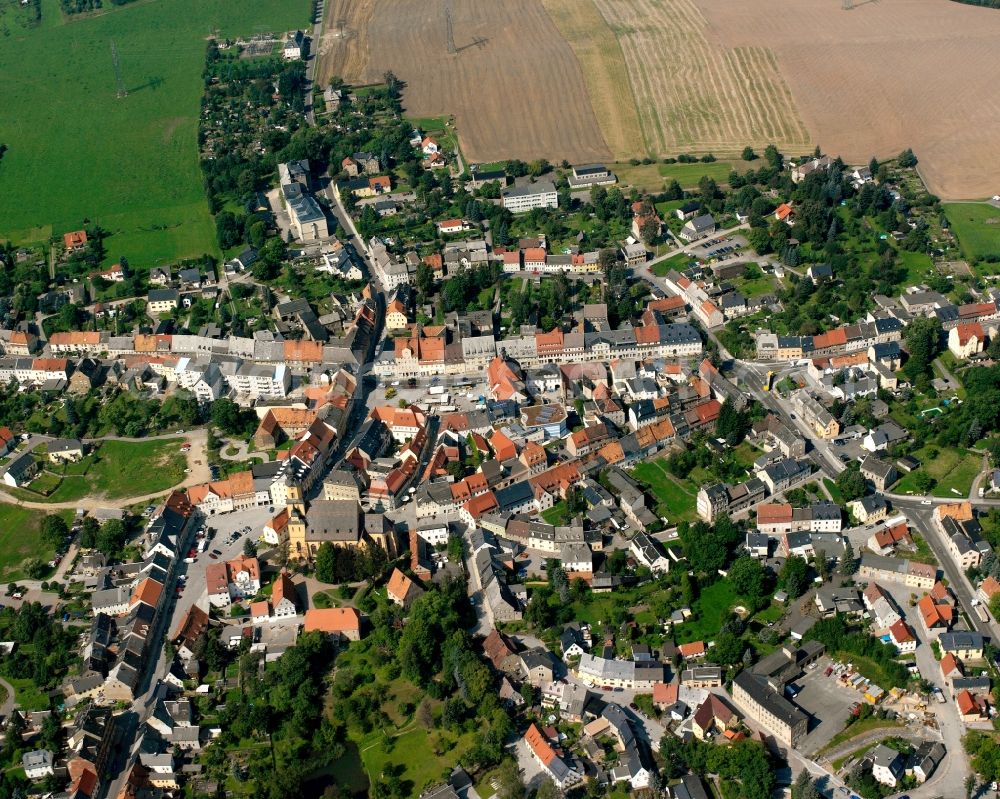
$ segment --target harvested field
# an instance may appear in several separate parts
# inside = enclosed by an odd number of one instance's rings
[[[369,26],[375,6],[375,0],[326,0],[323,33],[317,48],[317,81],[324,87],[333,76],[338,76],[349,82],[357,82],[363,78],[367,64],[369,48]]]
[[[653,154],[666,155],[681,152],[735,154],[748,144],[760,148],[769,143],[794,151],[811,149],[809,133],[796,112],[791,93],[780,72],[773,52],[754,40],[735,46],[721,46],[716,34],[694,0],[594,0],[602,15],[618,36],[631,77],[646,143]],[[762,22],[770,21],[772,13],[763,13]]]
[[[542,0],[544,7],[561,34],[568,41],[580,64],[593,107],[604,138],[615,157],[625,160],[647,151],[627,67],[620,43],[595,6],[593,0]]]
[[[829,0],[753,0],[738,4],[726,0],[697,0],[723,48],[763,47],[773,50],[807,128],[824,150],[854,163],[864,163],[873,155],[886,158],[910,146],[920,159],[920,172],[931,191],[947,199],[985,197],[1000,192],[1000,103],[997,58],[1000,39],[1000,11],[937,0],[889,0],[860,4],[849,12]]]
[[[376,0],[367,35],[369,43],[365,80],[375,82],[389,69],[409,84],[403,100],[409,116],[453,115],[464,155],[471,161],[493,161],[507,158],[567,160],[577,162],[610,160],[612,154],[602,136],[575,53],[561,36],[539,0],[508,0],[486,3],[469,0],[450,0],[456,53],[447,53],[444,0]]]

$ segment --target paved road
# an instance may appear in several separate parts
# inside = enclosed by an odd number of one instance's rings
[[[7,719],[15,707],[15,689],[5,680],[0,677],[0,685],[6,692],[6,699],[0,707],[0,718]]]

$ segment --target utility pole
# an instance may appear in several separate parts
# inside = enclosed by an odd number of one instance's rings
[[[450,2],[446,0],[444,8],[446,27],[447,52],[452,55],[457,52],[454,40],[453,23]]]
[[[111,49],[114,69],[117,87],[117,97],[120,99],[126,97],[128,93],[125,87],[119,57],[117,46],[115,41],[111,39]]]

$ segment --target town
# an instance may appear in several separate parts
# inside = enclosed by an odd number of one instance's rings
[[[723,186],[707,176],[691,187],[663,179],[659,192],[626,185],[607,164],[466,163],[450,123],[405,118],[405,86],[390,72],[378,87],[312,86],[303,71],[304,34],[209,45],[200,135],[203,170],[224,257],[163,266],[108,260],[116,237],[96,224],[58,233],[48,249],[4,246],[0,325],[1,566],[9,584],[0,614],[4,786],[10,795],[129,799],[168,796],[478,797],[627,796],[868,799],[996,796],[1000,542],[1000,295],[989,263],[968,262],[939,202],[922,187],[913,152],[856,166],[822,153],[746,152]]]

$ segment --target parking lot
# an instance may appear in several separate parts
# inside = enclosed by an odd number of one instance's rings
[[[205,572],[209,564],[221,562],[235,558],[243,552],[244,540],[248,538],[256,543],[264,525],[272,517],[266,506],[209,517],[204,522],[205,526],[216,529],[216,534],[207,544],[205,552],[199,553],[193,563],[178,563],[178,575],[186,577],[185,589],[178,597],[169,629],[173,631],[177,623],[194,603],[207,610],[208,605]],[[250,533],[241,533],[232,540],[230,534],[249,526]]]
[[[843,685],[834,675],[826,676],[825,670],[834,663],[829,657],[822,657],[814,668],[807,670],[805,674],[793,683],[801,691],[791,700],[811,716],[809,732],[798,748],[805,756],[811,756],[821,749],[839,732],[843,729],[850,714],[850,708],[854,703],[862,700],[862,694]]]
[[[714,258],[718,260],[726,260],[739,254],[741,250],[747,246],[747,240],[741,235],[734,235],[726,237],[715,237],[690,249],[690,255],[696,260],[708,260]]]
[[[408,404],[416,404],[432,412],[436,408],[452,408],[457,412],[466,412],[474,410],[481,405],[480,397],[487,397],[487,388],[485,383],[475,381],[469,378],[420,378],[416,385],[411,387],[407,379],[380,378],[370,395],[369,406],[396,406],[402,401]]]

